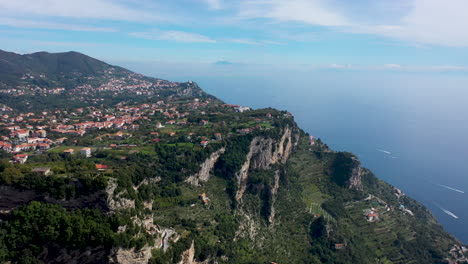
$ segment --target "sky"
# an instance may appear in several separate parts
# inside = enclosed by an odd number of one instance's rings
[[[228,74],[234,69],[249,74],[264,71],[287,69],[306,71],[318,71],[405,72],[455,74],[467,74],[468,68],[468,0],[242,0],[85,0],[75,1],[53,0],[0,0],[0,49],[24,54],[39,51],[59,52],[74,50],[117,64],[133,67],[143,73],[149,73],[149,67],[158,69],[150,73],[171,77],[182,71],[188,75],[207,74]]]

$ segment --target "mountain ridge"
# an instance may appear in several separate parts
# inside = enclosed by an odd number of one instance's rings
[[[181,94],[188,96],[193,95],[207,97],[208,95],[195,83],[190,81],[184,83],[168,81],[156,78],[143,76],[121,67],[111,65],[78,52],[51,53],[45,52],[40,52],[22,55],[10,52],[0,51],[0,104],[10,105],[14,103],[14,107],[24,111],[32,105],[39,107],[66,107],[66,104],[60,104],[61,101],[68,101],[70,107],[77,107],[88,104],[91,100],[100,101],[104,99],[106,104],[116,104],[123,100],[144,100],[148,98]]]
[[[0,63],[0,69],[7,74],[13,73],[17,74],[34,73],[47,73],[56,74],[65,72],[78,71],[82,72],[83,74],[90,73],[95,73],[98,71],[112,66],[106,63],[81,53],[73,51],[58,53],[51,53],[43,51],[23,55],[0,50],[0,60],[10,66],[10,69],[7,65]],[[70,64],[72,68],[67,68]]]

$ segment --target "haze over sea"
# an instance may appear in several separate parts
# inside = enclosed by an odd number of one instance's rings
[[[468,243],[468,141],[468,76],[462,74],[446,73],[389,72],[377,71],[371,72],[351,71],[338,69],[309,71],[303,70],[284,70],[266,69],[253,71],[240,65],[225,65],[211,66],[205,69],[189,70],[190,74],[165,74],[163,68],[137,67],[133,69],[152,75],[179,81],[194,80],[206,91],[229,103],[250,106],[256,108],[272,107],[290,111],[295,117],[301,128],[313,135],[322,139],[334,150],[353,152],[359,156],[364,167],[371,169],[378,177],[403,190],[406,194],[427,206],[444,227],[464,243]]]

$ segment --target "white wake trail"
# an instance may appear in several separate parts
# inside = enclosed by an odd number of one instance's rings
[[[453,191],[461,193],[465,193],[464,191],[453,188],[445,185],[437,184],[439,186]]]
[[[390,151],[379,149],[376,150],[386,154],[391,155],[392,153]]]
[[[438,203],[433,202],[438,208],[448,215],[456,219],[460,218],[459,217],[450,211],[444,208],[437,204]]]

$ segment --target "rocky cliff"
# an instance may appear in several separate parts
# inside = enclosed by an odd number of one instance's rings
[[[363,189],[361,175],[362,177],[362,169],[360,165],[360,162],[357,158],[353,157],[353,166],[351,170],[351,175],[349,178],[348,183],[348,187],[352,189],[362,190]]]
[[[260,136],[254,137],[250,144],[249,151],[246,157],[246,160],[239,171],[236,176],[237,180],[238,188],[235,198],[239,201],[243,196],[247,188],[247,184],[250,171],[258,169],[265,170],[270,169],[273,164],[282,164],[286,163],[292,151],[294,145],[296,145],[299,137],[298,133],[293,133],[293,128],[287,127],[282,130],[282,135],[279,141],[272,138],[267,138]]]
[[[223,147],[216,151],[211,154],[209,158],[207,158],[205,162],[203,162],[200,166],[200,171],[194,175],[193,175],[186,179],[186,182],[196,186],[198,186],[202,183],[204,183],[208,181],[211,175],[210,174],[211,171],[221,155],[227,150]]]

